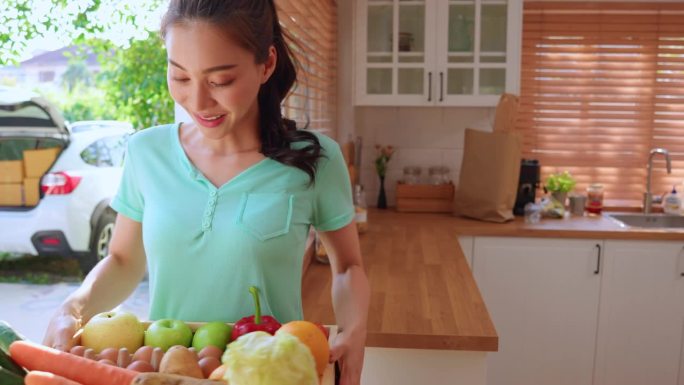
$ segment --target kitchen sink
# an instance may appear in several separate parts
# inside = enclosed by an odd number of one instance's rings
[[[624,227],[658,228],[665,228],[684,229],[684,216],[669,215],[661,214],[626,213],[622,213],[618,214],[607,214]]]

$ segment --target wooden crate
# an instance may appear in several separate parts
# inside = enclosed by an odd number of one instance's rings
[[[439,185],[421,184],[410,184],[398,183],[396,191],[397,204],[396,207],[398,212],[431,212],[435,213],[442,212],[447,213],[452,212],[455,187],[452,183]]]

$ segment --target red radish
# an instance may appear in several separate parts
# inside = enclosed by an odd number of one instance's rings
[[[102,350],[99,354],[100,361],[101,359],[105,359],[110,361],[115,362],[116,362],[118,354],[118,349],[114,348],[107,348]]]
[[[97,356],[94,350],[90,348],[87,348],[84,353],[83,356],[83,357],[87,359],[96,360],[97,358]]]
[[[138,372],[153,372],[155,371],[152,365],[149,363],[145,361],[135,361],[128,365],[126,369],[131,370]]]
[[[86,348],[83,346],[78,345],[76,346],[75,346],[70,349],[70,353],[81,357],[84,355]]]
[[[151,359],[152,353],[154,349],[152,346],[141,346],[134,354],[132,360],[135,361],[144,361],[150,363]]]
[[[221,365],[221,363],[218,358],[214,357],[205,357],[199,360],[199,365],[202,371],[204,378],[209,378],[212,372]]]
[[[126,368],[131,362],[131,356],[128,352],[128,348],[120,348],[118,352],[117,361],[116,359],[117,366]]]
[[[10,346],[10,357],[20,365],[30,370],[35,370],[53,373],[84,385],[113,385],[130,384],[137,373],[133,371],[104,364],[28,341],[15,341]]]
[[[161,348],[157,347],[156,349],[155,347],[152,353],[150,363],[153,367],[155,371],[159,371],[159,366],[163,357],[165,353]]]
[[[211,357],[220,358],[223,352],[223,351],[215,346],[211,345],[208,345],[201,350],[198,355],[198,358]]]

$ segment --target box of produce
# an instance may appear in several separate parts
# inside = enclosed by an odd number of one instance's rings
[[[293,385],[333,385],[335,381],[334,365],[328,363],[330,345],[337,332],[336,326],[325,326],[307,321],[293,321],[281,325],[270,316],[261,316],[258,307],[255,315],[242,318],[234,323],[214,322],[189,322],[167,319],[152,321],[141,321],[132,313],[116,311],[101,313],[93,317],[77,334],[78,345],[65,352],[15,338],[4,338],[7,361],[13,364],[14,373],[9,373],[16,382],[8,385],[46,384],[44,377],[58,378],[63,385]],[[3,336],[0,322],[0,343]],[[0,380],[5,369],[0,368]]]

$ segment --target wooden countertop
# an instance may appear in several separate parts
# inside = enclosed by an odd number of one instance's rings
[[[369,210],[369,231],[360,237],[366,270],[371,284],[371,304],[369,317],[367,346],[380,347],[490,351],[498,351],[498,336],[458,242],[457,235],[605,239],[684,240],[684,230],[672,230],[624,228],[607,216],[586,217],[570,217],[563,219],[543,219],[539,224],[526,224],[522,217],[505,224],[490,223],[442,214],[418,214],[398,213],[393,210]],[[331,276],[329,266],[314,262],[307,270],[303,280],[303,304],[306,319],[327,324],[335,323],[330,297]]]
[[[392,210],[383,211],[371,210],[369,214],[369,230],[361,236],[361,244],[364,261],[371,287],[371,302],[368,323],[367,346],[376,347],[484,351],[498,351],[498,337],[490,317],[456,237],[459,222],[447,215],[413,214],[396,213]],[[303,281],[303,301],[305,319],[330,324],[335,323],[331,302],[331,275],[329,266],[314,262],[306,271]]]
[[[605,239],[672,240],[684,240],[684,229],[654,229],[630,227],[621,227],[616,221],[604,214],[600,216],[588,216],[576,217],[572,216],[561,219],[542,219],[538,224],[526,224],[521,216],[512,221],[504,224],[486,222],[458,217],[452,217],[453,227],[457,235],[487,236],[538,237],[564,238]]]

